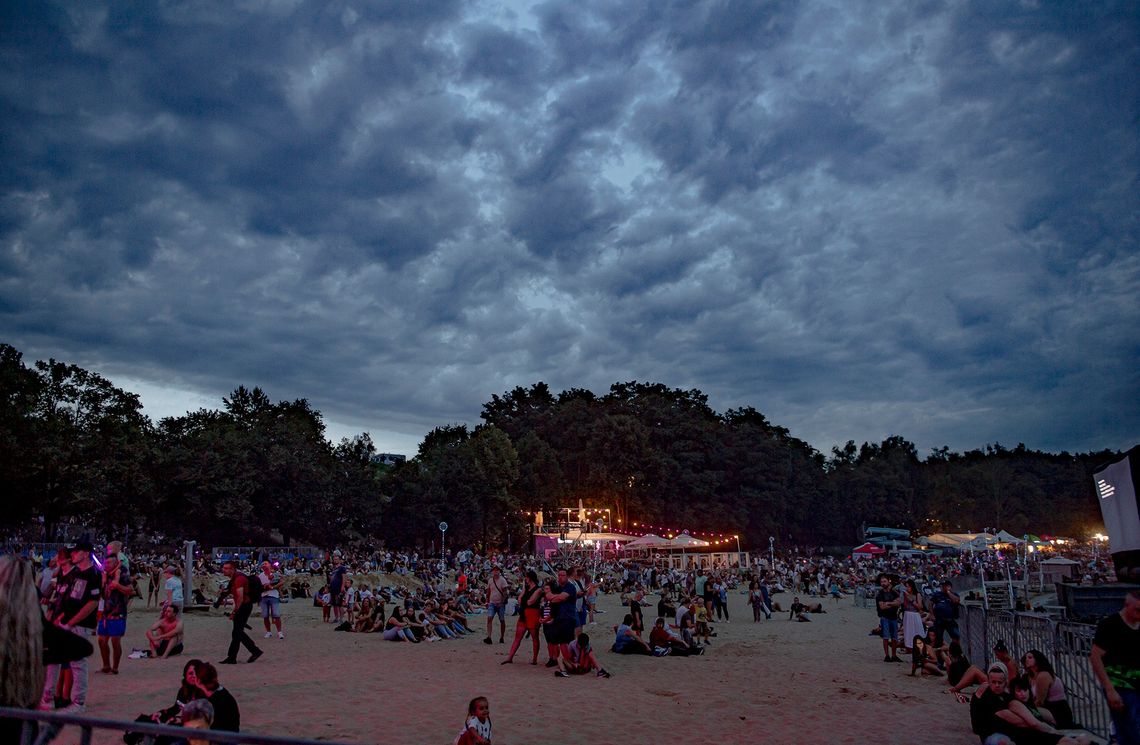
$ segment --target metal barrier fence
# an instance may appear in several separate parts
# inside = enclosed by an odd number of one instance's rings
[[[32,745],[36,736],[36,728],[53,730],[57,734],[65,727],[76,726],[80,733],[79,745],[90,745],[95,730],[107,730],[116,733],[115,742],[121,742],[122,735],[128,732],[135,732],[141,734],[141,745],[153,745],[156,738],[163,737],[181,740],[191,733],[195,739],[216,743],[255,745],[338,745],[330,741],[202,729],[191,729],[175,726],[102,719],[81,715],[0,707],[0,732],[5,732],[6,720],[23,720],[23,726],[19,745]]]
[[[992,647],[1000,640],[1005,642],[1013,658],[1019,660],[1027,651],[1035,649],[1045,654],[1052,663],[1056,674],[1063,684],[1076,721],[1085,729],[1101,738],[1108,739],[1111,726],[1109,711],[1099,684],[1094,675],[1089,660],[1095,629],[1094,625],[1054,620],[1042,615],[1004,611],[987,611],[979,606],[964,606],[960,621],[961,641],[964,651],[974,664],[983,669],[993,658]]]
[[[276,546],[254,547],[241,547],[219,546],[212,549],[211,554],[215,560],[253,561],[260,558],[272,561],[277,560],[291,560],[298,558],[309,560],[314,559],[323,559],[329,552],[314,546],[300,546],[286,547]]]

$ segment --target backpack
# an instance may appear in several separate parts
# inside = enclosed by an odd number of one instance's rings
[[[264,588],[258,574],[251,574],[247,576],[248,584],[248,590],[249,598],[252,603],[259,603],[263,593]]]

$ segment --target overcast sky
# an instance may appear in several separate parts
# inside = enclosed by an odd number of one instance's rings
[[[750,405],[819,449],[899,434],[920,448],[970,449],[995,441],[1055,451],[1129,447],[1140,441],[1140,19],[1135,2],[618,2],[336,2],[55,3],[36,1],[0,5],[0,337],[34,359],[73,361],[139,393],[152,417],[211,407],[239,384],[262,386],[274,400],[306,397],[324,413],[332,438],[369,430],[381,450],[411,453],[431,427],[463,421],[473,426],[490,395],[537,382],[606,392],[613,381],[642,380],[705,391],[716,410]]]

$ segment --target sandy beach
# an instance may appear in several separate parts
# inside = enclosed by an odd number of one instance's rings
[[[967,706],[954,702],[941,679],[908,677],[909,664],[884,664],[878,641],[867,636],[876,619],[872,609],[854,607],[851,599],[824,602],[828,612],[805,624],[788,621],[786,612],[754,624],[743,595],[731,595],[732,623],[716,624],[718,635],[704,657],[688,658],[622,656],[611,653],[612,630],[624,611],[616,595],[600,596],[598,626],[588,628],[601,662],[614,677],[558,679],[541,664],[529,666],[527,640],[511,666],[501,666],[513,635],[514,619],[509,619],[506,643],[487,646],[479,636],[432,644],[387,643],[378,636],[334,632],[308,600],[282,605],[288,639],[262,639],[260,618],[252,619],[255,639],[267,652],[257,663],[219,666],[221,681],[240,702],[243,731],[359,743],[451,743],[460,728],[468,699],[480,694],[489,697],[496,743],[657,743],[680,737],[714,742],[891,743],[958,744],[972,742]],[[98,652],[92,659],[90,714],[126,720],[172,703],[182,666],[190,656],[217,663],[228,645],[229,624],[219,610],[186,618],[188,655],[164,660],[123,660],[119,676],[99,674]],[[124,648],[145,647],[144,633],[156,612],[142,609],[135,600]],[[485,618],[472,615],[470,624],[481,631]],[[58,742],[76,742],[77,734],[67,732]],[[775,599],[786,606],[792,598],[784,593]],[[95,742],[119,742],[104,733]]]

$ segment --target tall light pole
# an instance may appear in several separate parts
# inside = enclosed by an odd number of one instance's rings
[[[441,532],[441,572],[446,572],[445,534],[449,524],[445,522],[440,522],[438,526]]]
[[[774,567],[774,543],[775,539],[773,535],[769,537],[770,551],[770,562],[773,569]]]

